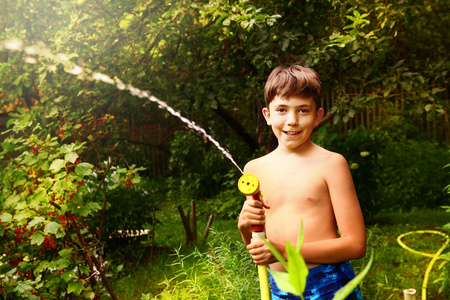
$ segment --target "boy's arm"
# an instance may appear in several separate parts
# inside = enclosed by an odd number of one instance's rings
[[[363,217],[354,186],[349,167],[344,157],[340,155],[334,155],[329,159],[328,168],[325,178],[329,191],[335,217],[340,236],[339,238],[308,243],[304,243],[302,250],[302,255],[307,263],[314,264],[336,263],[360,258],[365,256],[366,250],[366,235]]]

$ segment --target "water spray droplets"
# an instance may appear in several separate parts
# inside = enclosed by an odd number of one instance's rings
[[[80,80],[99,81],[111,85],[120,90],[127,90],[132,95],[141,98],[145,98],[157,104],[159,108],[167,110],[171,114],[179,119],[189,128],[195,131],[203,136],[217,147],[225,157],[229,159],[237,168],[242,173],[244,172],[235,161],[227,149],[223,148],[220,144],[201,127],[197,125],[192,121],[184,117],[165,102],[152,95],[149,91],[142,90],[135,87],[130,84],[126,84],[116,77],[114,79],[107,75],[84,68],[77,65],[70,61],[71,56],[64,54],[53,55],[48,49],[41,45],[38,46],[28,47],[25,48],[25,53],[31,56],[39,56],[48,58],[64,65],[64,68],[67,73],[77,76]],[[12,40],[0,42],[0,50],[5,49],[15,51],[23,51],[23,41],[16,39],[12,39]],[[27,57],[24,62],[33,64],[38,61],[32,57]]]

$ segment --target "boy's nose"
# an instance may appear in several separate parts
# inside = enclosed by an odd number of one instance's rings
[[[290,113],[288,117],[287,124],[291,126],[299,125],[298,124],[299,120],[298,119],[298,115],[295,113]]]

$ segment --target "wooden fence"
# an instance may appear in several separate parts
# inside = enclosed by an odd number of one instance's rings
[[[400,114],[404,111],[406,103],[404,93],[400,90],[397,94],[402,96],[398,96],[393,99],[382,99],[378,101],[372,101],[371,105],[366,107],[355,113],[354,117],[345,122],[338,123],[343,133],[362,125],[368,128],[378,124],[382,121]],[[434,140],[440,142],[450,142],[450,129],[448,117],[448,111],[450,107],[448,90],[444,93],[445,104],[444,113],[437,113],[427,116],[425,112],[419,112],[414,116],[408,116],[409,119],[417,124],[422,135],[428,140]],[[322,100],[322,106],[327,113],[335,103],[336,95],[332,92],[323,95]],[[382,88],[372,87],[370,91],[366,91],[366,95],[377,95]],[[359,94],[355,90],[355,93],[349,95],[350,98]]]
[[[124,121],[122,127],[122,136],[135,145],[135,149],[128,155],[133,155],[134,161],[138,163],[143,162],[152,174],[164,174],[167,170],[170,157],[169,149],[168,145],[174,132],[180,128],[177,120],[163,118],[155,119],[149,114],[142,119],[136,120],[134,114],[130,114]],[[400,96],[391,100],[383,99],[382,97],[356,112],[354,116],[344,123],[340,122],[337,126],[340,126],[342,134],[361,125],[370,128],[377,124],[381,121],[393,117],[404,109],[407,102]],[[437,113],[430,118],[425,118],[424,114],[410,117],[412,121],[417,123],[423,138],[440,142],[449,142],[450,138],[450,133],[448,117],[449,99],[447,90],[444,95],[445,111],[442,115]],[[328,113],[335,103],[337,97],[332,91],[323,95],[322,100],[322,107]],[[373,87],[368,91],[363,91],[359,90],[349,94],[349,98],[357,96],[358,94],[375,95],[380,94],[381,88]],[[0,131],[5,131],[8,118],[7,114],[0,114]],[[0,141],[4,140],[5,136],[0,136]],[[396,94],[403,95],[402,90]]]

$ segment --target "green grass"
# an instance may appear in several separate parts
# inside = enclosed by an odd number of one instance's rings
[[[147,294],[146,299],[258,299],[259,295],[256,269],[241,242],[236,221],[227,221],[215,220],[214,231],[210,236],[208,244],[189,248],[184,247],[184,230],[178,215],[161,214],[162,223],[157,230],[155,244],[165,251],[158,252],[152,261],[149,257],[149,249],[145,250],[143,257],[139,262],[135,260],[126,265],[121,278],[117,277],[113,280],[113,286],[120,300],[141,299],[142,294]],[[420,256],[407,251],[398,245],[396,239],[398,235],[409,231],[429,229],[439,229],[449,221],[450,216],[441,209],[434,210],[413,210],[409,212],[387,212],[376,216],[376,225],[368,227],[368,254],[372,247],[375,251],[374,261],[371,269],[360,286],[366,299],[403,299],[402,289],[415,288],[418,292],[418,299],[420,299],[423,276],[431,258]],[[416,250],[433,253],[439,249],[443,242],[442,237],[434,235],[411,235],[403,239],[404,243]],[[440,283],[433,283],[440,275],[439,260],[434,266],[430,275],[427,292],[427,299],[433,300],[450,298],[449,289],[439,293]],[[357,274],[368,263],[368,257],[352,262]],[[199,221],[199,237],[202,237],[206,220]],[[135,251],[140,253],[143,248],[135,247]],[[123,258],[117,257],[116,262]]]
[[[368,247],[375,249],[375,259],[371,270],[363,282],[361,287],[367,299],[403,299],[403,289],[414,288],[418,291],[418,299],[421,299],[421,291],[424,275],[431,258],[417,255],[406,250],[399,246],[396,239],[402,233],[418,230],[440,230],[443,225],[449,222],[450,216],[441,209],[434,210],[413,210],[409,212],[391,212],[377,215],[377,225],[368,227]],[[403,239],[404,243],[412,249],[433,254],[442,246],[444,239],[438,235],[426,234],[413,234]],[[443,291],[440,295],[439,290],[441,285],[433,282],[440,276],[439,265],[439,260],[431,271],[427,289],[427,299],[431,300],[446,299],[450,298],[450,291]],[[357,273],[369,258],[367,257],[361,260],[352,262]]]

